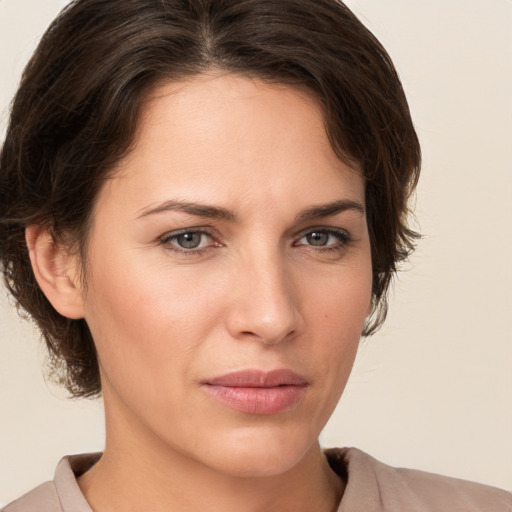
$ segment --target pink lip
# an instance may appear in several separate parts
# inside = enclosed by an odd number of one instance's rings
[[[238,371],[203,381],[203,388],[210,396],[222,403],[242,412],[253,414],[275,414],[298,404],[304,395],[308,383],[305,378],[289,370],[281,369],[268,372],[257,370],[250,370]]]

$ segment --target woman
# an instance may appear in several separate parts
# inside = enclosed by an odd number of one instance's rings
[[[407,226],[407,202],[418,178],[420,151],[400,82],[386,52],[344,5],[329,0],[226,1],[84,0],[72,3],[50,28],[28,66],[15,100],[1,159],[1,252],[5,280],[17,301],[36,320],[69,391],[76,397],[104,395],[107,434],[104,454],[64,458],[54,478],[4,510],[182,510],[440,510],[508,510],[512,503],[509,493],[479,485],[385,466],[356,449],[321,452],[317,439],[346,385],[361,334],[370,335],[384,320],[388,285],[398,263],[408,256],[416,236]]]

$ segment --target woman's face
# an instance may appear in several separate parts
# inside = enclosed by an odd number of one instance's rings
[[[107,447],[128,439],[132,446],[144,446],[235,475],[274,475],[292,468],[311,450],[318,450],[317,437],[334,409],[349,376],[371,298],[371,258],[365,211],[363,178],[338,160],[329,145],[320,109],[310,97],[290,87],[273,85],[235,75],[201,75],[187,82],[160,85],[144,104],[134,150],[120,163],[118,172],[103,188],[95,207],[88,248],[88,288],[83,300],[84,313],[98,350],[107,416]]]

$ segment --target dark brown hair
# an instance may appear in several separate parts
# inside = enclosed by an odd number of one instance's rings
[[[420,163],[420,149],[400,80],[386,51],[344,4],[335,0],[77,0],[68,5],[48,29],[25,70],[12,106],[10,121],[0,157],[0,257],[5,283],[20,307],[37,323],[47,344],[55,372],[73,396],[95,396],[101,391],[97,359],[93,341],[85,320],[72,320],[57,314],[37,285],[30,264],[23,231],[28,224],[46,223],[56,241],[77,248],[84,259],[88,225],[94,201],[109,172],[129,148],[134,135],[141,98],[156,83],[162,80],[176,81],[213,68],[238,73],[278,83],[289,84],[308,89],[322,107],[329,139],[340,159],[361,169],[366,181],[367,217],[371,243],[373,271],[373,312],[365,327],[364,335],[372,334],[385,319],[387,290],[398,264],[410,254],[416,234],[407,227],[407,202],[417,182]]]

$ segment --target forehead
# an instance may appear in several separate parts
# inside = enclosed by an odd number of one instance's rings
[[[179,192],[187,195],[186,199],[211,201],[212,195],[220,202],[229,195],[231,200],[236,193],[241,197],[250,194],[255,200],[258,190],[265,199],[287,192],[289,197],[303,194],[306,187],[313,202],[315,193],[319,194],[318,202],[325,201],[325,190],[331,188],[338,199],[340,185],[361,199],[362,181],[359,171],[348,168],[334,153],[327,137],[322,110],[313,96],[292,86],[269,83],[235,74],[201,74],[185,81],[158,84],[142,102],[134,143],[130,152],[118,165],[117,176],[132,184],[131,191],[141,199],[162,200]]]
[[[247,134],[261,135],[264,131],[270,134],[270,129],[281,130],[280,142],[309,127],[309,135],[324,136],[324,118],[319,104],[312,94],[303,88],[277,83],[272,83],[234,73],[211,72],[194,76],[179,82],[161,82],[154,86],[145,97],[140,108],[140,115],[135,138],[139,144],[152,135],[161,123],[174,128],[191,139],[208,140],[204,137],[210,134],[218,138],[223,136],[248,141]],[[303,121],[307,118],[309,122],[305,125],[296,121]],[[173,125],[169,123],[171,117],[174,121]]]

